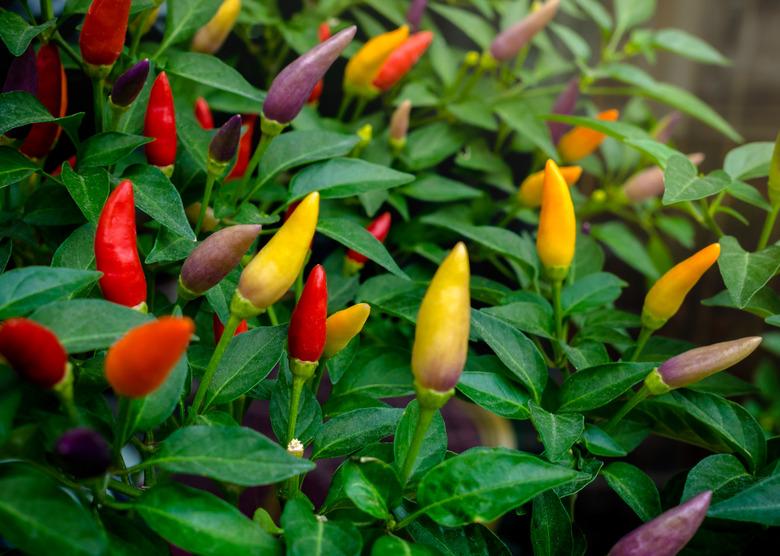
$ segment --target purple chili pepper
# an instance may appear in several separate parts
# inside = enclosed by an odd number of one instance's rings
[[[686,545],[695,534],[706,516],[711,501],[712,491],[705,491],[686,502],[667,511],[631,532],[618,541],[610,551],[607,556],[674,556]]]
[[[235,225],[216,232],[201,242],[187,258],[183,264],[179,278],[179,295],[186,299],[190,299],[199,296],[220,282],[232,269],[236,267],[261,230],[261,225]]]
[[[419,31],[422,16],[427,6],[427,0],[412,0],[410,5],[406,14],[406,19],[409,24],[411,34]]]
[[[111,102],[116,106],[121,107],[126,107],[133,103],[143,88],[147,78],[150,67],[150,63],[148,59],[144,59],[131,67],[116,79],[113,86],[110,97]]]
[[[10,65],[3,85],[2,92],[23,91],[35,96],[37,94],[38,82],[37,75],[36,56],[33,47],[29,46],[21,56],[14,58]]]
[[[572,78],[568,83],[566,87],[557,98],[551,110],[552,114],[570,115],[574,112],[579,95],[579,78]],[[547,123],[553,144],[557,144],[562,136],[571,129],[570,125],[560,122],[555,122],[551,121]]]
[[[650,198],[663,196],[665,190],[664,173],[663,169],[657,166],[653,166],[642,171],[631,177],[623,186],[623,190],[628,200],[634,203],[638,203]],[[703,153],[693,153],[687,156],[691,162],[698,166],[704,159]]]
[[[55,452],[66,470],[75,477],[82,478],[94,477],[103,474],[108,468],[111,462],[110,448],[102,436],[92,429],[82,427],[72,429],[63,434],[56,443]]]
[[[356,27],[352,26],[341,31],[313,48],[299,57],[283,69],[274,79],[269,89],[263,105],[263,115],[265,119],[274,121],[280,124],[287,124],[296,117],[309,97],[314,87],[350,42],[356,33]]]
[[[218,164],[226,164],[233,158],[237,150],[241,134],[241,129],[242,121],[240,115],[234,115],[220,128],[211,140],[208,150],[210,160]]]
[[[538,32],[542,30],[554,17],[560,4],[560,0],[549,0],[524,18],[502,32],[495,38],[490,47],[490,52],[496,60],[503,61],[509,60],[518,54],[522,48],[528,44]]]

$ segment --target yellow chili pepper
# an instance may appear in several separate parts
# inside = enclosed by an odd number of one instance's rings
[[[231,313],[244,319],[259,314],[277,301],[287,292],[298,276],[305,262],[317,224],[319,207],[319,192],[313,192],[304,198],[287,220],[271,239],[242,271],[238,287],[231,303]]]
[[[646,296],[642,312],[642,325],[651,331],[659,328],[676,313],[687,295],[701,277],[717,260],[720,253],[720,247],[719,243],[713,243],[678,264],[665,273],[652,287]]]
[[[435,274],[426,292],[418,313],[412,355],[412,368],[417,388],[442,394],[451,392],[459,379],[466,361],[469,333],[470,316],[469,265],[467,249],[463,243],[458,243],[444,260]]]
[[[359,303],[335,313],[327,318],[326,325],[326,340],[323,353],[324,357],[328,358],[332,357],[342,350],[362,329],[370,313],[370,306],[365,303]]]
[[[542,195],[541,207],[537,237],[537,251],[540,259],[550,278],[556,281],[561,280],[566,277],[574,256],[576,237],[576,222],[574,209],[569,188],[556,163],[549,159],[546,163]]]
[[[219,50],[232,30],[241,10],[241,0],[224,0],[214,16],[208,23],[199,29],[193,39],[191,47],[193,51],[212,54]]]
[[[603,133],[584,127],[576,127],[564,135],[557,144],[558,150],[564,160],[570,162],[575,162],[584,158],[593,153],[601,144],[606,137]],[[607,121],[614,121],[618,119],[619,115],[619,111],[615,109],[602,112],[597,115],[597,119]]]
[[[544,181],[545,171],[540,171],[529,175],[521,184],[517,196],[521,205],[532,208],[541,206],[542,192]],[[582,173],[582,168],[578,166],[562,166],[559,170],[564,179],[569,186],[574,185],[579,179]]]
[[[377,36],[369,40],[349,61],[345,69],[344,82],[344,88],[347,93],[360,96],[371,97],[379,93],[379,89],[372,84],[383,64],[390,54],[408,38],[409,32],[408,26],[404,25],[397,29]]]

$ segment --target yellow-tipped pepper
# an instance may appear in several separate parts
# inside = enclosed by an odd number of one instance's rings
[[[346,67],[344,77],[344,88],[347,93],[359,96],[368,97],[375,96],[380,91],[372,84],[383,64],[390,54],[408,38],[409,30],[407,26],[403,25],[397,29],[379,35],[369,40],[349,61]]]
[[[606,137],[603,133],[597,131],[586,127],[576,127],[564,135],[558,143],[557,148],[563,159],[568,162],[575,162],[584,158],[593,153],[601,144]],[[603,112],[597,115],[597,119],[607,121],[614,121],[618,119],[619,115],[619,111],[615,109],[611,109]]]
[[[259,314],[278,300],[287,292],[298,276],[305,262],[317,225],[319,208],[319,192],[313,192],[304,198],[287,220],[271,239],[242,271],[238,287],[231,303],[231,310],[235,315],[245,318]]]
[[[517,197],[520,204],[530,208],[534,208],[541,205],[545,171],[540,171],[530,175],[522,182],[518,191]],[[578,166],[562,166],[559,170],[564,179],[569,186],[574,185],[579,179],[582,173],[582,168]]]
[[[239,15],[241,10],[241,0],[224,0],[213,18],[205,25],[199,29],[193,39],[191,47],[193,51],[212,54],[219,50],[232,30]]]
[[[717,260],[720,253],[720,247],[719,243],[713,243],[678,264],[665,273],[652,287],[646,296],[642,312],[642,325],[651,330],[655,330],[659,328],[677,312],[689,291],[693,288],[701,277]]]
[[[326,359],[332,357],[342,350],[362,329],[370,313],[370,306],[365,303],[359,303],[335,313],[326,319],[326,340],[323,354]]]
[[[466,360],[469,334],[470,314],[470,296],[469,285],[470,275],[467,249],[463,243],[458,243],[441,264],[434,276],[426,292],[418,313],[412,355],[412,369],[419,395],[419,389],[442,394],[451,392],[460,377]]]
[[[541,206],[536,244],[539,257],[547,273],[551,279],[558,281],[566,277],[574,256],[576,237],[576,222],[574,209],[569,188],[556,163],[548,159],[545,169]]]

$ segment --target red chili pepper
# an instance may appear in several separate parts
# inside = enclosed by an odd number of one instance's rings
[[[383,243],[389,232],[392,219],[390,212],[385,212],[372,221],[366,228],[376,239]],[[353,250],[349,250],[346,255],[347,258],[361,265],[368,261],[367,257]]]
[[[288,332],[288,349],[290,357],[305,362],[315,362],[319,360],[324,348],[326,337],[327,303],[327,283],[325,269],[320,265],[316,265],[310,273],[300,298],[292,314]]]
[[[224,331],[224,326],[220,319],[215,312],[213,315],[213,325],[214,343],[218,344],[221,338]],[[246,320],[242,320],[239,324],[234,333],[234,336],[248,331],[248,324]]]
[[[231,171],[225,181],[229,181],[243,177],[245,173],[252,155],[253,138],[257,117],[255,114],[243,115],[243,121],[246,127],[246,129],[240,140],[236,163]]]
[[[54,333],[47,328],[31,320],[24,318],[12,318],[0,324],[0,354],[18,374],[25,379],[47,389],[54,387],[64,379],[67,373],[67,356],[63,347]]]
[[[324,80],[320,79],[314,87],[307,102],[310,104],[316,103],[320,98],[324,88]],[[324,42],[330,38],[332,34],[329,24],[326,21],[320,24],[318,31],[318,38],[320,43]]]
[[[433,33],[429,31],[422,31],[411,36],[397,48],[393,51],[384,63],[373,82],[374,86],[383,91],[388,90],[400,80],[403,76],[407,74],[429,47],[433,39]]]
[[[131,0],[94,0],[90,6],[84,20],[80,34],[79,43],[83,60],[87,63],[96,66],[112,66],[120,55],[124,45],[128,22]]]
[[[165,72],[161,72],[155,80],[151,92],[145,118],[144,135],[155,140],[146,144],[145,149],[148,162],[159,167],[168,167],[175,163],[177,147],[177,142],[175,113],[173,97],[169,82]]]
[[[329,39],[332,35],[330,27],[327,22],[322,22],[318,28],[318,38],[320,43],[324,42]]]
[[[95,239],[96,269],[103,273],[99,283],[105,299],[129,307],[145,307],[147,293],[145,277],[137,249],[137,245],[133,183],[124,179],[111,194],[104,205],[98,222]]]
[[[200,97],[196,100],[194,110],[196,119],[197,119],[203,129],[209,130],[214,128],[214,119],[210,108],[205,98]]]
[[[68,101],[66,75],[56,46],[52,43],[48,43],[41,46],[38,52],[36,62],[38,81],[37,98],[54,117],[62,117],[66,113]],[[31,130],[20,148],[21,152],[31,158],[43,158],[49,153],[59,138],[61,131],[61,127],[54,123],[36,123],[31,126]]]

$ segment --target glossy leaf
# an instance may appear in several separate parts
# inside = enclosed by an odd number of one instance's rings
[[[566,412],[591,410],[603,406],[621,395],[648,375],[656,365],[652,363],[637,363],[620,362],[601,365],[579,371],[565,380],[561,390],[561,404],[558,411]]]
[[[0,318],[7,318],[11,316],[21,316],[37,308],[57,300],[69,297],[97,281],[102,274],[94,271],[40,266],[30,266],[22,268],[14,269],[0,275]]]
[[[569,450],[580,438],[584,430],[584,417],[580,415],[556,414],[547,411],[534,402],[529,402],[530,418],[545,448],[544,454],[547,459],[554,462],[564,459]]]
[[[393,434],[403,411],[395,408],[369,408],[358,409],[341,414],[331,419],[323,425],[314,442],[314,448],[311,459],[319,459],[346,455],[358,450],[368,444]]]
[[[644,522],[648,521],[661,514],[661,505],[659,493],[651,478],[636,466],[623,462],[615,462],[606,466],[601,472],[609,485]]]

